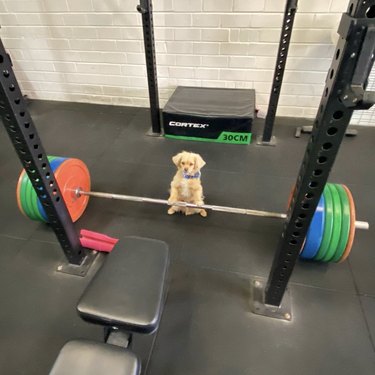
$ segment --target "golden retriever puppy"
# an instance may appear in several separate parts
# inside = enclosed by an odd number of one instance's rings
[[[177,166],[177,171],[171,183],[170,196],[168,200],[170,204],[180,201],[200,205],[204,205],[203,196],[203,189],[201,183],[201,174],[200,170],[206,163],[199,154],[183,151],[172,158],[173,163]],[[168,211],[168,214],[172,215],[176,212],[183,212],[187,215],[198,213],[205,218],[207,215],[207,211],[203,209],[179,207],[177,206],[171,206]]]

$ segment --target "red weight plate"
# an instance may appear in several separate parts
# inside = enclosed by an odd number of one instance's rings
[[[346,247],[342,256],[338,263],[340,263],[346,260],[349,255],[354,241],[355,233],[355,225],[356,217],[354,200],[350,191],[348,187],[344,185],[341,186],[345,189],[345,190],[347,194],[350,205],[350,228],[348,241]]]
[[[76,222],[83,214],[87,206],[89,200],[89,196],[83,196],[77,197],[75,192],[78,188],[84,191],[90,191],[91,185],[89,170],[85,164],[80,159],[68,159],[60,165],[55,172],[56,179],[73,222]]]

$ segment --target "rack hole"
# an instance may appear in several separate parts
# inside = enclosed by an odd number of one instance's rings
[[[330,73],[330,79],[332,79],[334,74],[334,69],[332,69]]]
[[[329,95],[328,94],[328,86],[325,90],[325,96]]]
[[[47,179],[50,178],[50,173],[48,172],[47,171],[46,176]]]
[[[42,154],[38,154],[38,159],[41,160],[42,160],[43,155]]]
[[[60,201],[60,197],[56,197],[56,202],[59,202]]]
[[[306,193],[305,196],[305,198],[309,200],[313,198],[314,196],[314,194],[312,193]]]
[[[322,149],[326,151],[330,149],[331,149],[332,145],[330,142],[327,142],[322,145]]]
[[[20,112],[20,116],[23,117],[25,116],[25,112],[21,111],[23,112]]]
[[[34,137],[34,134],[30,134],[29,137],[31,139],[35,138]]]
[[[298,216],[301,220],[302,219],[306,218],[306,215],[303,213],[302,213]]]
[[[319,164],[323,164],[326,163],[327,159],[327,157],[323,156],[322,156],[318,158],[318,162]]]
[[[3,73],[4,77],[8,78],[10,74],[8,70],[4,70]]]
[[[375,16],[375,5],[373,5],[369,7],[366,12],[366,17],[369,18],[374,18]]]
[[[31,127],[30,126],[30,124],[31,123],[28,122],[24,123],[24,127],[27,128]]]
[[[18,104],[16,105],[20,104],[20,100],[21,102],[20,98],[17,98],[14,100],[15,104]]]
[[[338,129],[335,127],[331,127],[327,130],[327,134],[332,136],[333,135],[337,133]]]
[[[38,143],[37,145],[36,143],[33,147],[35,148],[33,149],[38,149],[39,147]]]
[[[338,49],[336,53],[336,60],[339,58],[340,54],[340,49]]]
[[[324,172],[322,170],[318,169],[317,169],[313,171],[313,176],[319,176]]]
[[[336,111],[335,113],[334,111],[333,118],[337,120],[338,120],[342,118],[344,113],[341,111]]]
[[[0,63],[3,63],[4,59],[2,55],[0,55]]]
[[[300,232],[293,232],[292,236],[293,234],[293,237],[299,237],[300,236]]]
[[[350,6],[349,11],[350,16],[353,10],[354,5],[353,2]]]
[[[44,163],[42,165],[42,169],[45,169],[47,165],[48,164]]]
[[[9,89],[11,92],[15,91],[15,85],[13,84],[12,83],[9,87]]]
[[[297,240],[293,239],[292,240],[291,239],[289,243],[292,245],[296,245],[297,244]],[[290,254],[291,256],[291,253]]]
[[[307,209],[311,206],[307,203],[303,203],[302,206],[303,209]]]

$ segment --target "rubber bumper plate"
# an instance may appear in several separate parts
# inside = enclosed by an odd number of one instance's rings
[[[91,183],[89,171],[86,165],[80,159],[68,159],[63,162],[55,173],[56,179],[70,215],[73,222],[77,221],[85,211],[89,200],[89,196],[76,196],[76,190],[79,189],[86,191],[90,191],[91,187]]]
[[[325,226],[322,241],[318,251],[314,259],[318,261],[323,259],[328,249],[331,240],[333,225],[333,204],[332,195],[329,188],[328,189],[327,184],[324,189],[323,193],[325,204]]]
[[[329,188],[332,195],[333,205],[333,213],[334,217],[333,222],[333,226],[331,240],[327,251],[322,260],[322,261],[327,262],[331,261],[335,254],[340,240],[342,223],[342,213],[341,202],[339,194],[333,184],[327,184],[326,186]]]
[[[350,253],[354,241],[355,233],[355,225],[356,217],[355,206],[353,198],[351,193],[347,186],[343,185],[342,186],[346,192],[349,200],[350,206],[350,228],[348,241],[346,247],[344,251],[344,253],[339,261],[340,262],[344,262],[342,261],[346,260]]]
[[[350,230],[350,203],[345,189],[341,185],[337,184],[333,186],[339,194],[341,203],[342,211],[342,221],[341,234],[339,242],[336,251],[332,260],[334,262],[338,262],[341,258],[346,248],[348,242]]]
[[[325,203],[323,194],[322,194],[310,225],[309,229],[307,233],[305,244],[300,256],[303,259],[313,259],[317,253],[320,247],[322,240],[324,231],[325,223]]]

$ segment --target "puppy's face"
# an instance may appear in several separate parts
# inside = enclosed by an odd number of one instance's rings
[[[180,170],[189,175],[193,175],[196,173],[206,164],[200,155],[193,153],[184,151],[174,156],[172,159],[174,163],[177,167]]]

